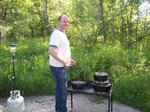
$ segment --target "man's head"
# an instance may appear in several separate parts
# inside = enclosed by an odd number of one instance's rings
[[[65,31],[69,25],[69,23],[68,16],[64,14],[63,14],[59,16],[58,21],[59,26],[63,32],[64,31]]]

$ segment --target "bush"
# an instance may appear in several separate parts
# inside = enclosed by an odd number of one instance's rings
[[[15,55],[15,59],[17,60],[15,63],[16,84],[16,89],[19,89],[24,95],[39,94],[46,94],[53,93],[54,89],[54,83],[53,78],[49,70],[48,53],[48,44],[49,40],[47,39],[32,39],[24,40],[24,39],[17,42],[16,41],[17,47],[17,51]],[[9,93],[12,89],[13,85],[13,81],[8,78],[9,77],[7,76],[12,77],[12,65],[10,62],[10,61],[12,58],[10,53],[9,52],[9,45],[10,44],[6,43],[4,44],[3,44],[1,49],[3,49],[2,52],[1,57],[3,57],[0,61],[1,65],[0,66],[0,75],[2,76],[0,80],[0,90],[1,96],[8,95],[9,95]],[[6,60],[7,58],[7,62]]]
[[[122,77],[118,78],[120,79],[115,80],[113,91],[113,92],[115,99],[119,101],[127,104],[130,105],[135,106],[133,107],[141,109],[145,112],[149,112],[150,108],[150,104],[149,106],[150,100],[150,90],[149,92],[150,86],[150,82],[149,84],[150,76],[149,71],[145,74],[129,75]]]
[[[109,45],[109,43],[105,44],[96,44],[93,46],[88,46],[88,49],[84,47],[82,43],[78,43],[71,46],[72,54],[72,58],[77,61],[77,65],[68,69],[68,81],[73,79],[78,80],[94,80],[93,76],[94,72],[98,71],[102,72],[107,72],[110,74],[110,78],[113,82],[113,89],[114,99],[125,103],[142,109],[147,112],[150,108],[149,103],[150,103],[149,96],[150,98],[150,93],[149,89],[150,85],[149,81],[150,79],[150,69],[148,65],[149,61],[147,57],[144,52],[140,52],[135,50],[124,50],[119,44],[115,45]],[[47,38],[43,39],[42,37],[38,39],[29,39],[27,40],[23,39],[16,42],[17,46],[17,51],[15,57],[18,60],[15,62],[16,74],[16,89],[19,89],[23,95],[42,94],[54,94],[54,84],[53,77],[49,69],[48,55],[49,39]],[[12,76],[12,63],[10,63],[12,57],[9,51],[9,44],[12,42],[6,42],[1,44],[0,45],[0,52],[1,50],[0,59],[0,96],[4,96],[9,95],[10,91],[13,86],[12,80],[8,78]]]

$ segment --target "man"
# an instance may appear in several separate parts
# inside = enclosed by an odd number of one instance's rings
[[[55,107],[56,112],[67,112],[67,108],[66,104],[67,100],[67,68],[77,63],[72,59],[71,58],[70,44],[68,39],[65,33],[66,30],[69,25],[68,17],[67,16],[63,14],[64,15],[59,16],[58,21],[58,25],[59,27],[54,30],[50,37],[50,45],[49,49],[50,61],[49,59],[50,67],[51,71],[54,76],[55,82],[55,98],[56,102]]]

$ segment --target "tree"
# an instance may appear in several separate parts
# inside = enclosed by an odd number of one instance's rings
[[[100,31],[102,32],[103,38],[104,43],[106,43],[107,38],[106,37],[105,26],[104,17],[103,12],[104,14],[104,9],[103,4],[104,0],[100,0]]]

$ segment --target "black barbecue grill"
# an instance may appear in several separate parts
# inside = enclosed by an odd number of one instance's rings
[[[113,85],[108,79],[108,73],[104,72],[95,72],[94,75],[94,81],[90,81],[86,80],[82,81],[83,80],[69,80],[68,83],[68,92],[72,93],[71,94],[71,112],[72,112],[73,108],[73,93],[91,94],[96,95],[103,96],[108,98],[108,112],[113,112],[113,105],[112,90]]]

